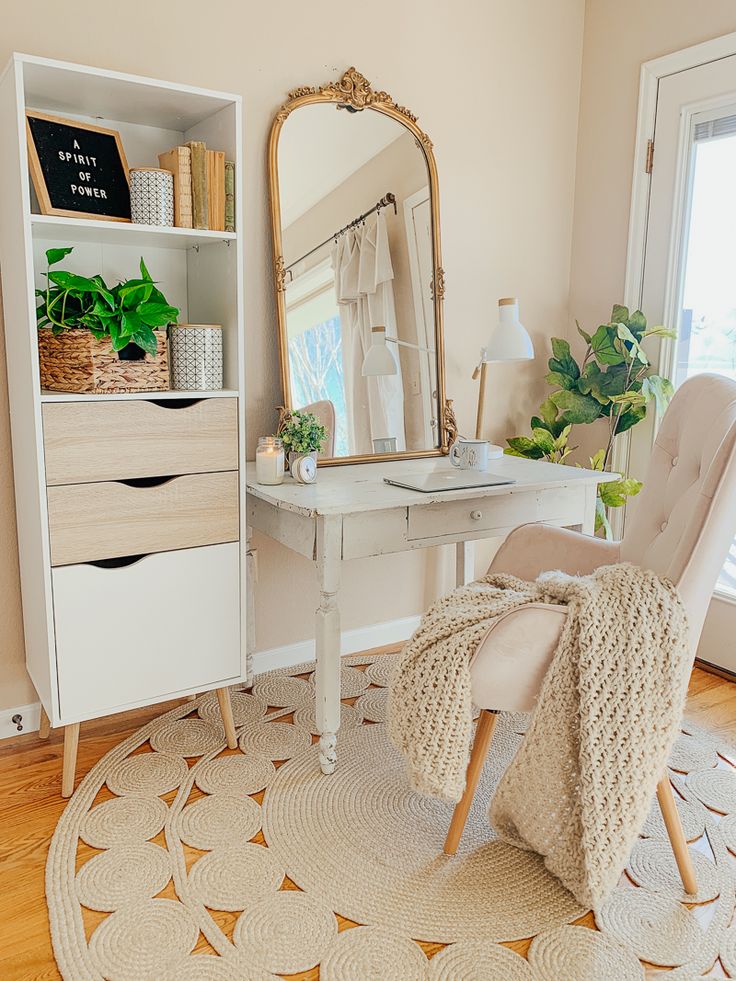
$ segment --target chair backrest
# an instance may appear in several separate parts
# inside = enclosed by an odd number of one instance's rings
[[[656,438],[643,488],[621,544],[621,559],[640,565],[670,579],[677,585],[687,609],[693,654],[697,646],[710,599],[736,530],[736,381],[714,374],[702,373],[684,382],[674,396],[663,418]]]
[[[325,426],[328,434],[327,440],[323,449],[319,455],[325,457],[332,457],[334,453],[335,431],[336,418],[334,404],[329,400],[322,400],[302,407],[299,411],[311,413],[315,416],[321,425]]]

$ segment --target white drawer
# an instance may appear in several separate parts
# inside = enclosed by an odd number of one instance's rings
[[[237,542],[148,555],[125,565],[80,564],[54,568],[52,575],[57,665],[61,718],[72,721],[108,714],[129,705],[164,700],[170,693],[194,687],[206,689],[241,675],[239,546]]]

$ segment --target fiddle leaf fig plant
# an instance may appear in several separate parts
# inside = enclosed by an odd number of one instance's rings
[[[46,288],[34,291],[39,299],[37,309],[37,327],[50,327],[54,334],[73,329],[87,329],[98,339],[109,337],[113,351],[119,352],[132,343],[154,357],[157,353],[156,330],[176,321],[180,310],[170,305],[151,277],[141,257],[140,262],[140,278],[123,281],[110,289],[100,275],[85,277],[68,271],[51,269],[73,251],[72,247],[47,249]]]
[[[638,310],[630,313],[626,306],[614,304],[609,323],[601,325],[590,335],[576,322],[578,332],[587,345],[581,361],[575,360],[567,340],[552,338],[552,356],[548,362],[549,371],[545,379],[554,390],[531,419],[531,436],[518,436],[507,439],[506,454],[535,459],[544,459],[562,464],[577,447],[569,445],[572,428],[605,419],[608,431],[606,443],[589,461],[590,469],[608,470],[615,438],[643,420],[649,404],[653,402],[659,416],[663,413],[673,393],[672,382],[654,373],[641,343],[649,336],[674,337],[674,332],[662,326],[648,328],[644,314]],[[628,476],[599,486],[595,530],[603,529],[607,539],[612,536],[606,509],[625,505],[627,499],[640,491],[642,482]]]
[[[284,414],[279,430],[277,435],[282,439],[286,453],[293,452],[303,454],[321,450],[328,437],[326,428],[320,424],[314,414],[295,410]]]

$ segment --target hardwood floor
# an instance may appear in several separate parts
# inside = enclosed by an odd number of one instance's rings
[[[6,981],[36,981],[59,978],[51,949],[44,893],[44,871],[48,843],[66,803],[60,796],[63,732],[53,730],[49,739],[43,742],[35,733],[0,742],[0,868],[2,872],[2,890],[0,894],[0,977]],[[696,667],[691,680],[687,709],[688,719],[732,742],[736,742],[736,684]],[[78,773],[83,774],[106,752],[150,719],[177,703],[173,702],[112,717],[82,726],[79,746]],[[528,940],[507,945],[524,953],[528,946]],[[439,945],[423,945],[430,954]],[[299,977],[316,978],[317,971]]]

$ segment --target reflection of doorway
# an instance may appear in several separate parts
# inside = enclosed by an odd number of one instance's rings
[[[639,146],[642,151],[649,140],[648,166],[635,174],[627,291],[630,304],[641,305],[650,322],[678,329],[677,340],[651,338],[647,353],[660,374],[670,377],[676,387],[690,376],[706,370],[736,378],[736,181],[736,43],[724,37],[644,65],[639,124]],[[697,654],[699,658],[736,673],[736,539],[717,584]],[[656,427],[653,413],[628,438],[629,471],[638,475],[646,471]]]
[[[434,324],[434,306],[432,296],[433,264],[431,224],[431,204],[428,186],[404,199],[404,214],[418,345],[426,350],[418,353],[423,413],[424,439],[427,447],[436,445],[436,382],[433,355],[427,352],[435,349]]]

